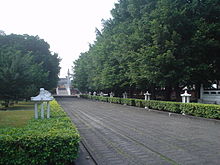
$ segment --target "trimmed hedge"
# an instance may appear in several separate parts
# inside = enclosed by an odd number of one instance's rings
[[[109,97],[108,100],[109,102],[114,103],[121,104],[121,98],[115,97]]]
[[[51,119],[31,119],[25,127],[17,129],[6,128],[4,129],[0,129],[0,153],[1,157],[0,160],[0,164],[8,165],[19,164],[56,164],[69,164],[73,162],[77,158],[80,138],[79,134],[75,126],[72,124],[70,119],[56,101],[51,101]]]
[[[218,105],[207,104],[193,103],[189,103],[185,104],[181,104],[180,107],[181,111],[185,113],[186,114],[192,115],[195,116],[209,118],[220,119],[220,106]]]
[[[135,99],[127,98],[127,99],[115,97],[104,97],[88,95],[83,95],[80,97],[90,99],[103,101],[120,104],[124,104],[132,106],[143,107],[148,107],[148,108],[157,110],[166,111],[177,113],[184,113],[190,115],[201,117],[217,119],[220,119],[220,105],[207,104],[193,103],[184,103],[167,101],[163,101],[151,100],[147,101],[139,99]]]
[[[137,99],[135,99],[135,106],[143,108],[144,106],[145,108],[145,100]]]
[[[144,101],[145,108],[146,107],[147,107],[151,109],[154,109],[163,111],[167,111],[177,113],[181,113],[180,105],[184,103],[175,102],[163,101],[150,100],[148,101]]]
[[[135,106],[135,99],[126,98],[125,100],[125,98],[121,98],[121,104],[125,104],[131,106]]]

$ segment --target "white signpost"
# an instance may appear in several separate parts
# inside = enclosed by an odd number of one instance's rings
[[[43,88],[40,88],[40,92],[38,96],[32,97],[31,96],[31,101],[35,102],[35,119],[38,119],[38,103],[41,103],[41,118],[44,119],[44,104],[46,101],[47,109],[47,118],[50,118],[50,106],[49,102],[53,100],[54,99],[50,92],[49,92]]]

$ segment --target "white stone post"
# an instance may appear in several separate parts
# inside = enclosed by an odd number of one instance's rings
[[[186,97],[186,103],[190,103],[190,96],[192,95]]]
[[[125,91],[123,94],[123,98],[126,99],[127,97],[127,93]],[[125,102],[124,105],[127,105]]]
[[[96,96],[96,92],[93,92],[93,96]]]
[[[189,103],[190,101],[191,94],[188,94],[186,89],[185,91],[182,95],[181,93],[182,101],[182,103]]]
[[[185,96],[182,96],[182,103],[186,103],[186,99]]]
[[[113,94],[114,95],[112,91],[109,95],[110,95],[110,98],[113,98]],[[111,104],[111,101],[110,102]]]
[[[34,114],[35,112],[34,116],[35,114],[35,119],[38,119],[38,108],[38,103],[41,104],[40,116],[39,117],[42,117],[40,118],[44,119],[44,104],[48,105],[47,106],[47,118],[50,118],[50,108],[49,101],[52,101],[54,99],[52,95],[51,97],[51,93],[46,90],[43,89],[45,88],[40,88],[40,92],[38,96],[32,97],[31,96],[31,101],[34,101],[35,103],[34,112],[35,110]]]
[[[47,102],[47,118],[50,118],[50,104],[51,103]]]
[[[112,96],[114,95],[112,91],[110,94],[110,97],[114,97]]]
[[[127,93],[125,91],[123,94],[123,98],[127,98]]]
[[[38,119],[38,105],[36,101],[35,106],[35,119]]]
[[[150,100],[150,98],[151,94],[147,91],[144,95],[145,95],[145,100]]]
[[[102,92],[100,92],[100,96],[103,97],[104,95],[104,93]]]
[[[41,105],[41,118],[44,119],[44,102],[42,102]]]
[[[150,98],[151,94],[147,91],[144,95],[145,97],[145,101],[150,100]],[[147,109],[149,108],[145,106],[145,109]]]

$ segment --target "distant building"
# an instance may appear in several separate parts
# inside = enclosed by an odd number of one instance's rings
[[[58,88],[65,88],[65,86],[67,83],[67,78],[60,78],[58,82]]]
[[[58,85],[56,90],[56,94],[59,95],[74,95],[79,93],[78,89],[72,87],[71,83],[69,69],[66,77],[67,78],[60,78],[58,82]]]

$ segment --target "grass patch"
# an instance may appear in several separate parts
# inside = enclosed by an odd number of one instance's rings
[[[0,111],[0,128],[4,128],[8,127],[12,128],[13,127],[17,128],[22,127],[27,124],[28,121],[33,118],[34,114],[34,103],[32,102],[18,102],[18,104],[10,105],[12,106],[8,107],[7,111]]]
[[[23,110],[20,110],[16,111],[0,111],[0,128],[13,127],[17,127],[15,128],[21,127],[27,124],[28,121],[33,118],[34,113],[33,109],[32,111]]]

